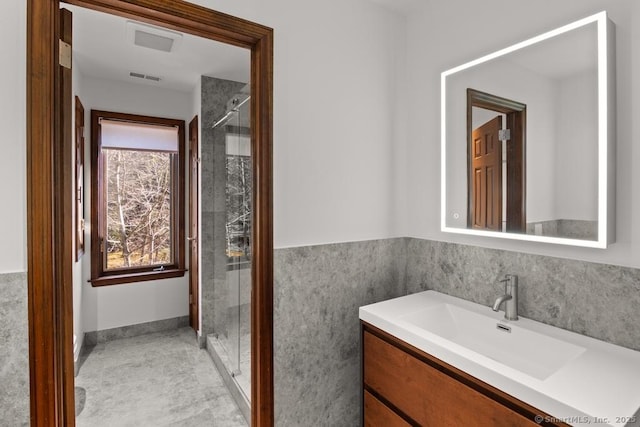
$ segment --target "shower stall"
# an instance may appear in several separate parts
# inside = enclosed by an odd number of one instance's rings
[[[224,109],[214,108],[209,109],[211,127],[203,132],[203,146],[208,143],[212,146],[210,161],[213,165],[209,190],[205,189],[207,183],[203,174],[203,197],[210,197],[213,214],[207,225],[203,210],[203,228],[208,226],[211,231],[203,230],[203,234],[211,236],[203,242],[202,263],[212,266],[212,280],[202,279],[203,311],[203,332],[207,334],[207,348],[245,417],[250,420],[251,355],[250,340],[251,287],[252,175],[250,105],[250,85],[244,85],[225,102],[216,95]],[[216,79],[212,84],[219,93],[222,87],[229,90],[239,83]],[[203,115],[206,124],[205,108],[203,103]],[[203,78],[203,94],[206,89]],[[207,201],[203,201],[203,206],[207,206]]]

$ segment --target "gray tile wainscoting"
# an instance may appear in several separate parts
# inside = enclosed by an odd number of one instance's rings
[[[522,316],[632,349],[640,350],[640,270],[610,265],[456,244],[409,238],[407,242],[407,294],[431,289],[485,305],[491,305],[497,296],[502,295],[503,287],[498,281],[506,274],[515,274],[519,276],[519,311]]]
[[[29,384],[29,352],[27,290],[27,272],[0,274],[0,400],[0,426],[28,426],[30,417]]]
[[[189,326],[189,316],[178,317],[148,322],[120,327],[85,333],[83,345],[92,346],[97,344],[119,339],[128,338],[154,333],[173,330]]]
[[[275,402],[276,425],[284,427],[314,425],[349,426],[358,425],[360,418],[360,338],[358,306],[428,289],[432,289],[489,306],[503,289],[498,280],[507,272],[520,276],[520,312],[523,316],[640,351],[640,269],[631,268],[411,238],[381,240],[279,249],[275,250],[274,299]],[[0,275],[0,338],[5,345],[0,346],[0,382],[4,391],[0,395],[0,426],[29,425],[29,386],[26,273]]]
[[[276,426],[330,425],[335,426],[351,426],[360,423],[360,334],[357,310],[359,306],[403,295],[431,289],[489,306],[504,289],[498,281],[507,273],[519,275],[520,281],[520,314],[525,317],[640,351],[640,269],[624,267],[411,238],[383,240],[282,249],[275,250],[274,321]]]
[[[281,249],[275,250],[274,317],[274,369],[276,426],[354,426],[360,423],[360,391],[361,387],[359,306],[403,295],[405,291],[406,244],[404,238]]]

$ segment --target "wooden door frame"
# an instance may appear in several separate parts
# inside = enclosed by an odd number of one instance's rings
[[[188,125],[188,140],[189,144],[187,157],[189,166],[189,189],[188,187],[189,199],[188,240],[189,248],[189,318],[190,326],[197,332],[200,328],[199,310],[200,294],[199,296],[200,270],[199,260],[200,252],[200,221],[199,217],[200,203],[199,198],[200,186],[198,180],[200,173],[200,169],[198,164],[197,171],[195,178],[193,173],[194,163],[199,164],[199,158],[200,151],[199,130],[200,124],[199,116],[195,115]],[[197,149],[194,154],[192,143],[194,136]],[[198,208],[194,210],[194,189],[195,191],[195,202]],[[198,256],[195,261],[193,255],[196,252]],[[196,229],[195,238],[193,232],[194,224]],[[198,249],[194,251],[193,246],[194,244]],[[191,300],[195,297],[195,301]]]
[[[73,386],[73,352],[72,343],[73,325],[71,272],[74,256],[68,244],[74,236],[66,204],[72,202],[72,185],[65,186],[72,174],[60,134],[63,130],[58,118],[60,107],[58,91],[60,79],[58,65],[60,28],[58,19],[60,0],[27,0],[27,215],[29,342],[31,425],[38,427],[67,427],[75,425]],[[251,404],[252,410],[251,425],[255,427],[272,426],[274,422],[273,387],[273,212],[272,168],[273,102],[273,29],[180,0],[70,0],[68,3],[196,35],[251,50],[251,72],[252,100],[251,104],[254,201],[251,326],[252,376]]]
[[[471,172],[472,140],[473,127],[472,122],[472,108],[477,107],[502,113],[506,115],[506,127],[512,130],[511,135],[512,139],[507,146],[506,160],[507,164],[507,171],[506,175],[507,183],[507,196],[506,217],[506,232],[526,233],[526,105],[522,103],[467,87],[467,172],[468,176],[467,183],[467,227],[471,229],[473,206],[471,194],[472,177]]]

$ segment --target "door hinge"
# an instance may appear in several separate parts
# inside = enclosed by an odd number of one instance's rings
[[[511,138],[510,129],[502,129],[498,131],[498,137],[500,141],[509,141]]]
[[[72,49],[70,44],[63,41],[59,39],[59,65],[64,67],[71,70],[72,64]]]
[[[191,294],[189,294],[189,304],[193,304],[193,295]]]

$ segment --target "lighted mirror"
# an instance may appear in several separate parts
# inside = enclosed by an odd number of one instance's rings
[[[441,196],[441,229],[446,232],[602,248],[614,241],[615,172],[614,167],[614,29],[604,11],[443,72],[441,76]]]

